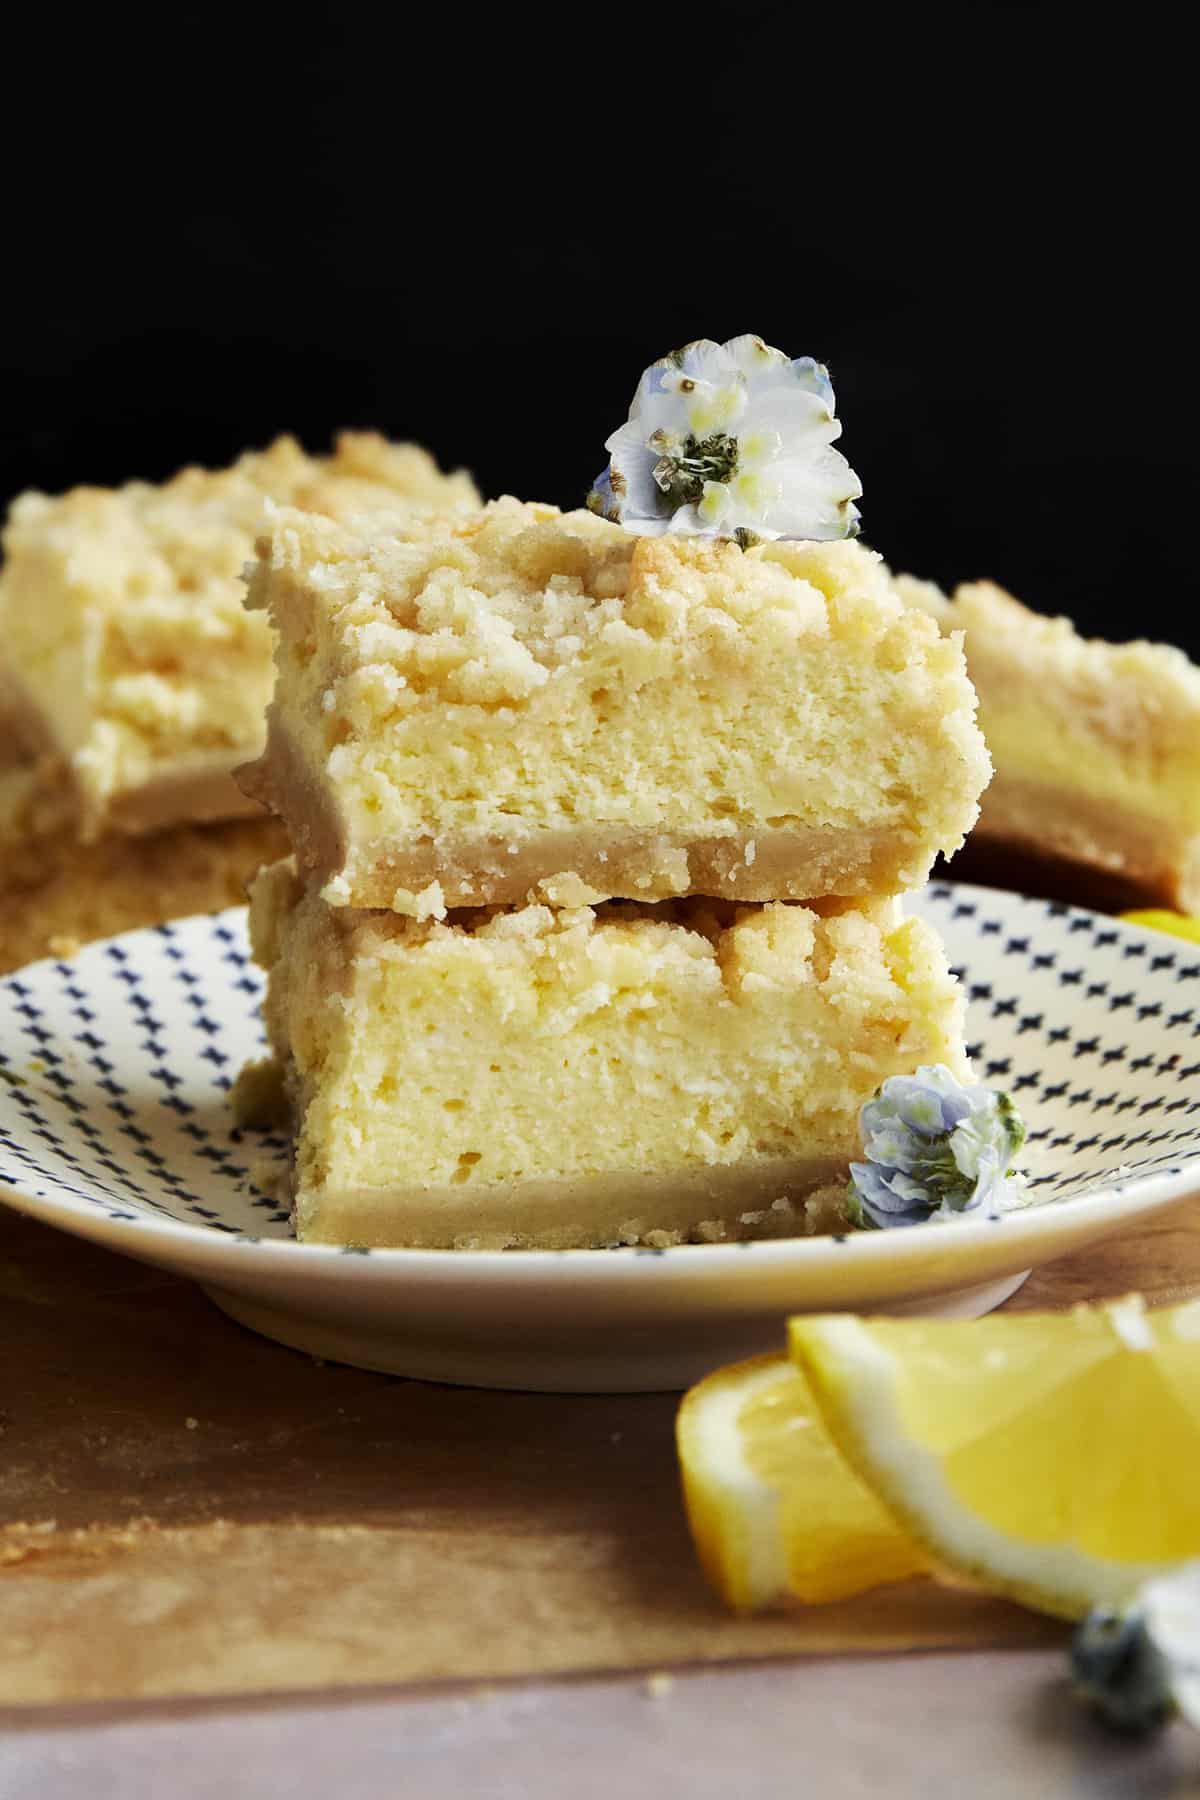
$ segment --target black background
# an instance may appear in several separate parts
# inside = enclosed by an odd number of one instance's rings
[[[1193,119],[1186,10],[975,5],[886,9],[749,4],[719,14],[673,8],[413,12],[402,7],[218,8],[27,16],[4,37],[5,251],[0,279],[0,493],[166,474],[185,460],[217,464],[287,428],[318,449],[340,424],[373,425],[473,467],[484,489],[579,503],[646,362],[688,338],[756,331],[793,354],[816,353],[832,365],[848,455],[864,480],[864,535],[897,565],[945,582],[989,574],[1044,610],[1067,610],[1096,632],[1169,637],[1200,653],[1191,568],[1195,449]]]

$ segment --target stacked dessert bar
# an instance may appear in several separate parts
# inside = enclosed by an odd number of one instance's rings
[[[269,978],[266,1017],[275,1063],[247,1073],[244,1105],[280,1079],[294,1118],[292,1182],[297,1233],[312,1242],[457,1248],[605,1246],[795,1233],[834,1226],[861,1106],[885,1078],[936,1062],[965,1073],[961,999],[936,936],[898,903],[970,829],[989,768],[959,641],[897,596],[880,558],[854,541],[741,542],[693,532],[637,535],[602,517],[502,499],[465,518],[397,529],[281,511],[259,543],[249,603],[276,628],[277,677],[264,754],[241,775],[246,790],[285,820],[296,855],[260,874],[252,892],[252,940]]]
[[[312,458],[288,437],[217,472],[190,467],[161,485],[135,481],[119,489],[81,487],[57,498],[30,492],[14,501],[4,534],[5,564],[0,584],[0,886],[11,893],[0,932],[0,964],[43,953],[59,900],[72,933],[87,936],[146,922],[170,912],[227,903],[280,835],[238,788],[231,771],[261,749],[264,711],[272,686],[271,641],[266,621],[245,611],[242,575],[270,501],[344,519],[472,510],[480,499],[466,475],[444,476],[421,448],[354,433],[341,436],[331,457]]]

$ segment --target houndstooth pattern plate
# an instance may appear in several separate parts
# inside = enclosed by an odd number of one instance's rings
[[[296,1244],[264,1173],[286,1155],[281,1138],[234,1128],[227,1094],[241,1063],[262,1051],[261,976],[249,959],[243,908],[144,930],[24,969],[0,983],[0,1199],[71,1231],[201,1279],[236,1316],[287,1341],[404,1372],[527,1386],[673,1386],[676,1380],[632,1376],[722,1360],[740,1328],[734,1352],[762,1345],[767,1319],[813,1307],[938,1305],[965,1289],[961,1311],[994,1302],[996,1281],[1200,1187],[1200,948],[1089,912],[980,888],[935,883],[912,903],[941,933],[969,996],[968,1033],[979,1077],[1012,1093],[1030,1126],[1028,1164],[1037,1206],[994,1222],[973,1219],[885,1234],[650,1251],[491,1254],[340,1250]],[[631,1325],[643,1317],[652,1335],[676,1327],[677,1358],[667,1346],[583,1347],[571,1321]]]

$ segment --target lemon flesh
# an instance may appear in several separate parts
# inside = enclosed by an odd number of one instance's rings
[[[968,1321],[866,1319],[840,1315],[792,1319],[789,1343],[841,1454],[933,1559],[993,1590],[1060,1616],[1079,1617],[1094,1605],[1123,1606],[1144,1581],[1200,1551],[1200,1302],[1148,1314],[1137,1297],[1057,1315],[1016,1315]]]
[[[813,1603],[833,1601],[926,1570],[929,1564],[839,1456],[822,1423],[805,1379],[786,1357],[767,1356],[721,1370],[687,1393],[678,1416],[677,1438],[686,1507],[701,1562],[714,1589],[737,1611],[759,1610],[792,1599]]]
[[[1200,942],[1200,916],[1188,915],[1168,910],[1151,909],[1121,913],[1120,917],[1126,922],[1184,938],[1191,941]]]

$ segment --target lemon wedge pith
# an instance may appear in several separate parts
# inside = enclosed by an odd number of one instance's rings
[[[1059,1314],[1021,1314],[968,1321],[866,1319],[842,1314],[791,1320],[790,1343],[838,1450],[917,1544],[934,1560],[990,1589],[1063,1617],[1079,1617],[1094,1605],[1124,1606],[1142,1582],[1200,1551],[1200,1301],[1152,1314],[1135,1298]]]
[[[729,1605],[740,1611],[758,1610],[791,1598],[812,1603],[831,1601],[926,1570],[929,1564],[839,1456],[825,1430],[806,1381],[786,1357],[765,1356],[721,1370],[687,1393],[678,1415],[677,1438],[686,1506],[695,1543],[708,1579]]]

